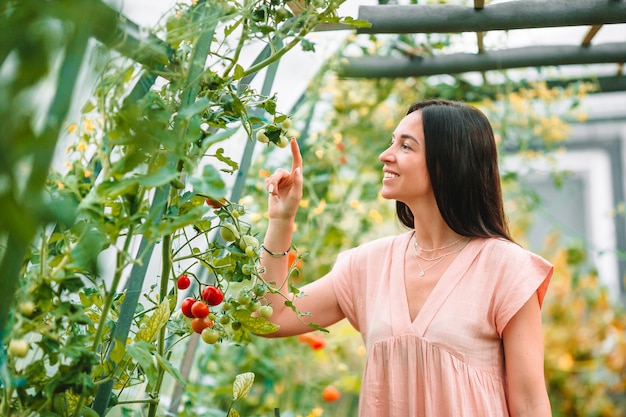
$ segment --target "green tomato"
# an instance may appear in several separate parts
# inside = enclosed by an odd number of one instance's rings
[[[267,143],[269,142],[269,138],[266,133],[264,129],[260,129],[256,134],[256,139],[261,143]]]
[[[270,318],[273,314],[273,308],[269,305],[264,305],[259,308],[259,315],[264,318]]]
[[[251,246],[247,246],[245,249],[245,253],[247,257],[251,258],[255,258],[256,256],[256,250]]]
[[[201,337],[204,342],[208,344],[214,344],[218,341],[220,337],[220,332],[212,328],[206,328],[201,332]]]
[[[9,343],[8,350],[8,354],[13,357],[22,358],[26,356],[29,350],[29,343],[22,339],[12,339]]]
[[[238,294],[237,301],[240,305],[245,306],[251,301],[251,297],[250,293],[244,290]]]
[[[233,242],[239,239],[239,233],[235,225],[231,223],[225,223],[220,229],[220,235],[223,240],[227,242]]]
[[[36,307],[35,303],[32,301],[28,300],[23,302],[19,304],[19,310],[22,315],[26,317],[31,317],[35,311]]]
[[[280,123],[282,128],[286,130],[290,129],[292,126],[292,122],[290,118],[287,118]]]
[[[228,315],[224,314],[219,317],[218,322],[223,325],[226,325],[230,323],[230,318]]]
[[[257,300],[252,300],[248,305],[248,309],[249,311],[254,312],[258,311],[261,306],[260,302]]]
[[[281,134],[277,143],[276,144],[277,146],[281,148],[285,148],[287,147],[289,143],[289,139],[285,136]]]
[[[265,284],[261,283],[255,285],[253,291],[256,297],[261,297],[265,295],[267,291]]]
[[[245,235],[241,237],[240,248],[241,249],[245,251],[248,246],[251,246],[254,250],[258,249],[260,245],[258,240],[256,237],[249,235]]]

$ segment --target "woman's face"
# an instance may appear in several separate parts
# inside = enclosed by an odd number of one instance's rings
[[[425,198],[434,199],[426,165],[425,144],[421,111],[415,111],[404,117],[393,132],[391,145],[379,155],[379,159],[384,164],[381,194],[384,198],[398,200],[410,206]]]

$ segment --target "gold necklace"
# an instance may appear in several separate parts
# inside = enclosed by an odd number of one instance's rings
[[[451,251],[447,253],[436,258],[430,259],[424,259],[432,261],[436,260],[437,261],[425,269],[424,270],[419,262],[420,255],[417,252],[415,245],[414,246],[414,253],[416,260],[418,266],[420,270],[419,275],[421,277],[425,276],[425,273],[429,270],[433,268],[441,262],[442,262],[444,258],[452,254],[459,252],[465,248],[471,239],[472,238],[468,237],[464,244],[459,248]]]
[[[461,241],[464,237],[462,235],[461,237],[450,244],[439,248],[425,249],[421,247],[418,243],[416,239],[414,241],[414,248],[424,252],[433,252],[449,248],[455,245]]]

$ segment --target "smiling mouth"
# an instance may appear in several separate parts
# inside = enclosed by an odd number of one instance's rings
[[[399,175],[387,172],[385,172],[383,176],[383,178],[394,178],[399,177]]]

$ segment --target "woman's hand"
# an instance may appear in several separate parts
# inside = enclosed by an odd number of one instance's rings
[[[293,138],[290,143],[292,155],[292,167],[290,171],[280,168],[276,170],[274,174],[265,179],[265,187],[269,194],[268,205],[268,214],[270,219],[280,219],[293,220],[295,216],[302,197],[302,159],[297,141]]]

